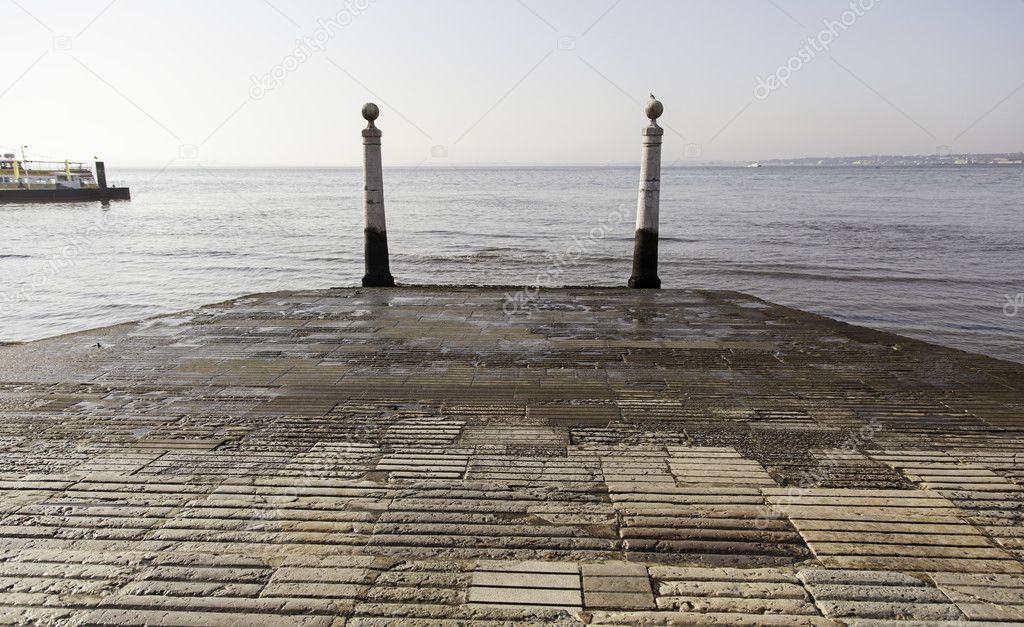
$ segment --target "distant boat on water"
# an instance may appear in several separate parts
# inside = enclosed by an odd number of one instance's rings
[[[68,202],[102,200],[130,200],[130,190],[125,187],[107,186],[104,163],[99,160],[95,165],[95,174],[85,163],[66,161],[61,162],[31,161],[25,158],[19,159],[12,153],[0,154],[0,203],[27,202]]]
[[[760,163],[756,162],[754,162],[744,167],[751,168],[759,168],[763,167]]]

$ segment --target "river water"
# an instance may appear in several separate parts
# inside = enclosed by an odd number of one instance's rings
[[[660,275],[664,286],[732,289],[850,322],[1017,361],[1024,361],[1024,174],[1020,167],[962,168],[667,168],[663,174]],[[362,183],[359,169],[199,169],[113,171],[134,190],[132,203],[53,205],[0,205],[0,341],[24,341],[176,311],[253,292],[357,285],[362,275]],[[392,271],[400,283],[453,284],[623,285],[629,277],[638,168],[614,167],[456,168],[386,168],[385,179]]]

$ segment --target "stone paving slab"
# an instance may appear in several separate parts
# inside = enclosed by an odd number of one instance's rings
[[[852,326],[727,292],[572,289],[541,291],[529,314],[504,314],[505,289],[403,288],[391,290],[342,289],[257,295],[170,316],[0,349],[0,624],[294,625],[493,624],[802,625],[1024,623],[1024,367]]]

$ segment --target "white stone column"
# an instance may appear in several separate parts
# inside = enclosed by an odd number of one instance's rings
[[[632,276],[628,283],[629,287],[656,289],[661,288],[661,282],[658,276],[658,230],[660,201],[661,155],[664,130],[656,122],[663,112],[663,105],[652,96],[646,107],[647,117],[651,120],[650,125],[643,130],[643,142],[640,185],[639,190]]]
[[[381,132],[374,123],[379,116],[379,109],[374,103],[367,103],[362,110],[362,115],[368,122],[367,128],[362,131],[364,147],[364,196],[365,218],[364,241],[365,273],[361,283],[365,287],[391,287],[396,284],[390,272],[384,200],[381,149]]]

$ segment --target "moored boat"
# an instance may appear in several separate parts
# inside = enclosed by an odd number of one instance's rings
[[[16,158],[11,152],[0,155],[0,203],[23,202],[58,202],[130,200],[130,188],[107,185],[104,162],[95,162],[95,173],[85,163],[68,161],[60,162],[34,161]]]

